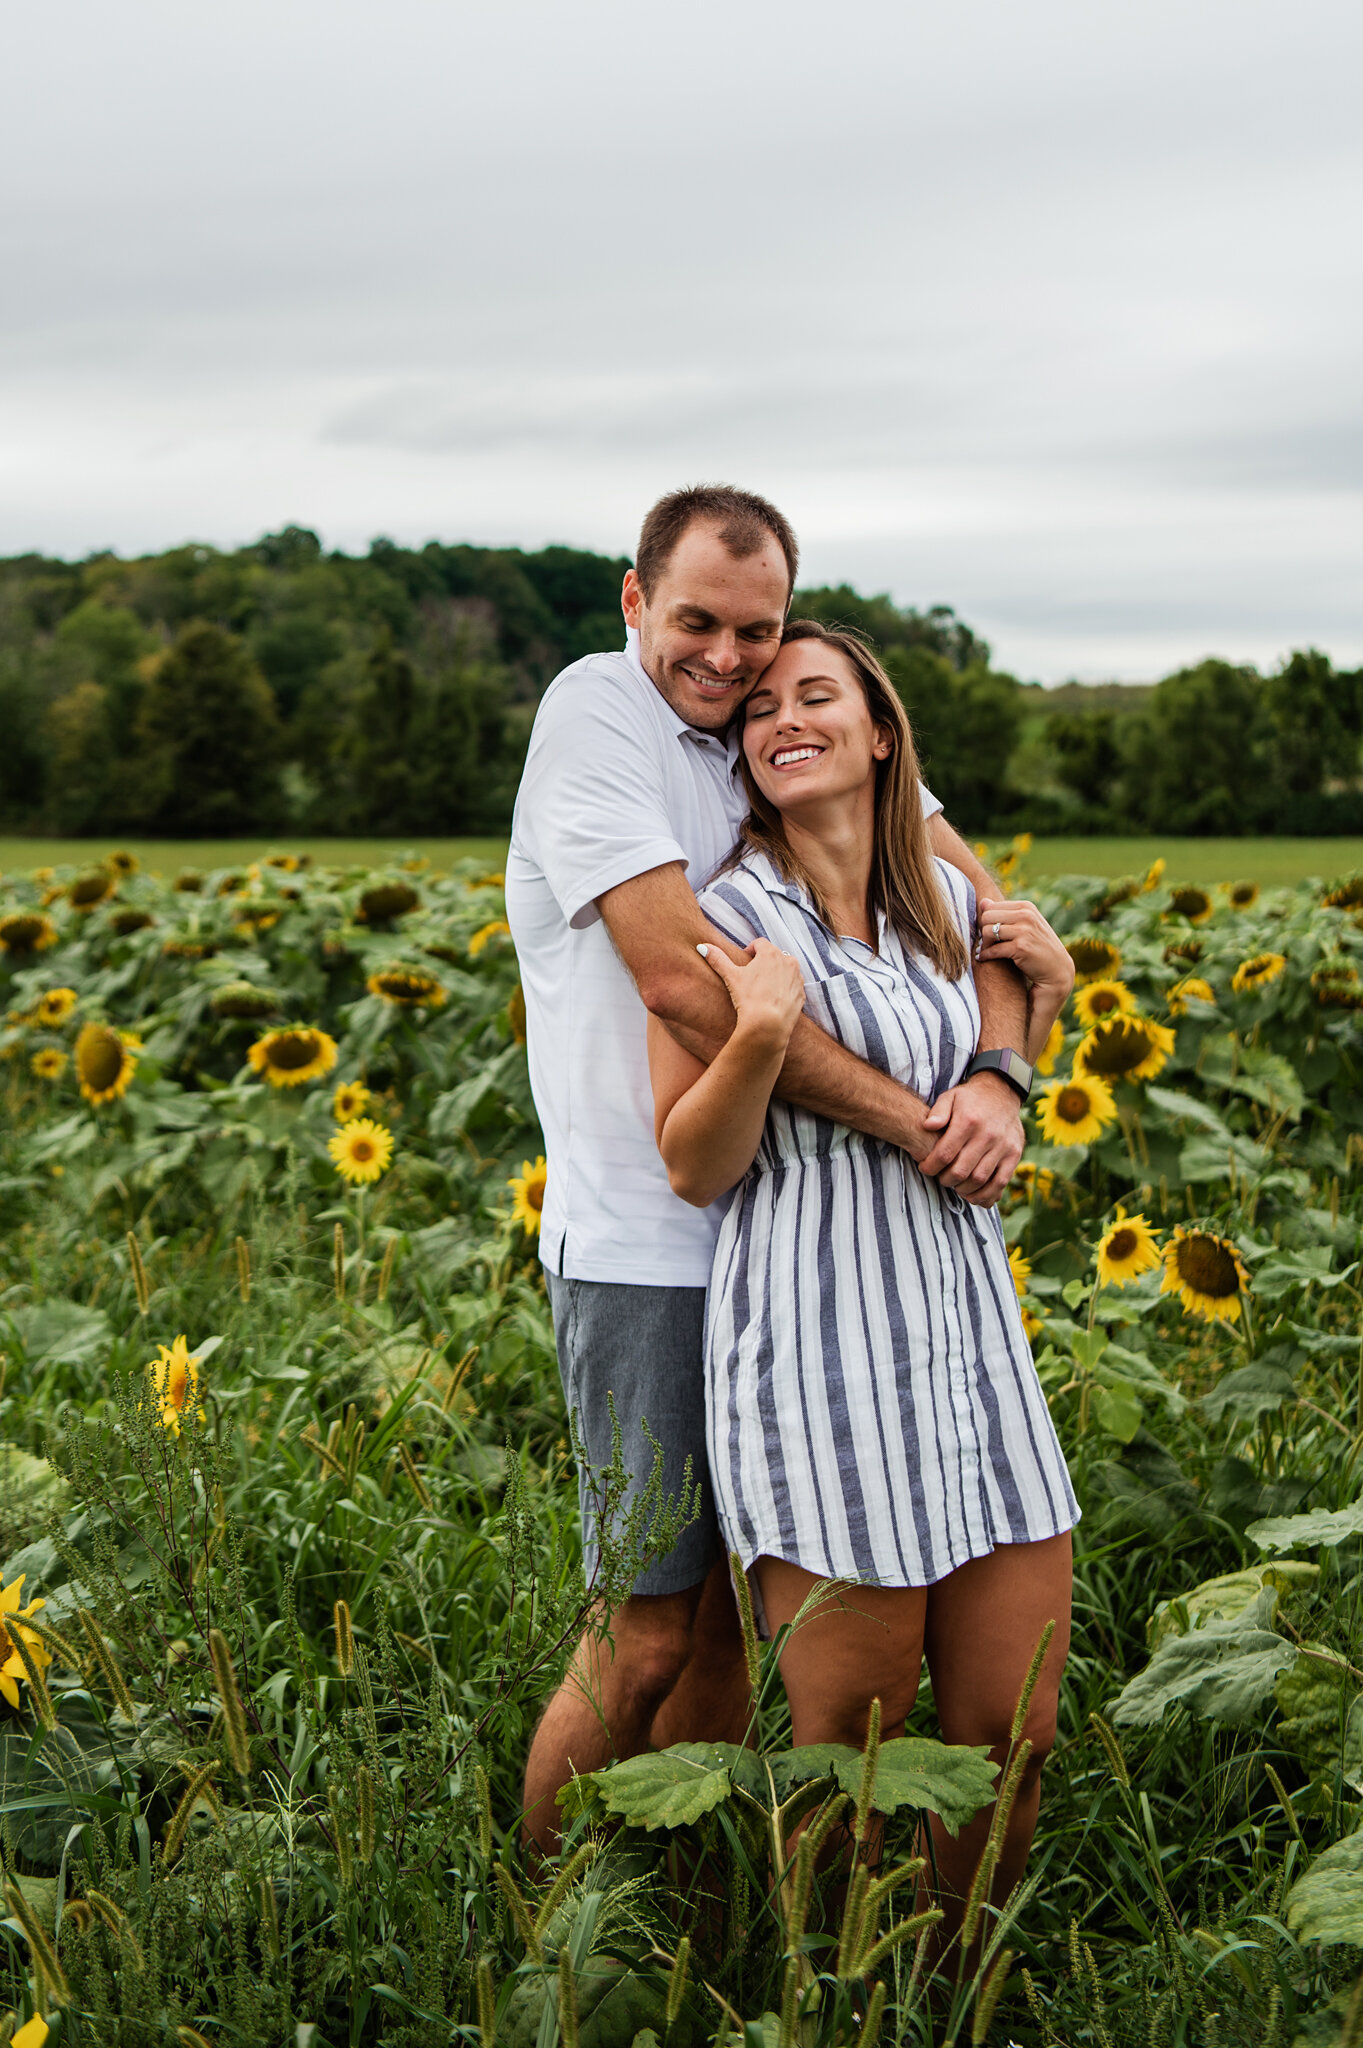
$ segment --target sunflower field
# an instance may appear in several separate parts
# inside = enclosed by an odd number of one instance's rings
[[[864,2043],[1341,2048],[1363,2036],[1363,880],[1262,891],[1064,878],[1035,893],[1072,952],[1080,980],[1048,1047],[1004,1221],[1024,1315],[1081,1500],[1073,1646],[1029,1879],[1012,1901],[977,1899],[970,1948],[938,1957],[914,1882],[922,1811],[956,1825],[996,1797],[993,1767],[937,1743],[926,1687],[909,1737],[865,1753],[795,1751],[771,1649],[750,1642],[756,1697],[750,1749],[685,1746],[580,1778],[568,1791],[561,1862],[531,1862],[519,1839],[520,1779],[530,1732],[583,1627],[676,1528],[684,1503],[625,1509],[595,1585],[581,1579],[573,1455],[535,1247],[545,1178],[500,875],[400,858],[384,869],[323,868],[282,852],[237,869],[151,876],[124,855],[0,882],[0,2044],[473,2044],[487,2048],[836,2048]],[[847,1810],[853,1869],[806,1848]],[[1025,887],[1022,847],[1000,855],[1015,894]]]

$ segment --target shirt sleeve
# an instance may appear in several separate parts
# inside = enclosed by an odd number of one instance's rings
[[[925,820],[936,814],[941,813],[944,808],[943,804],[928,788],[920,778],[919,786],[922,814]]]
[[[664,778],[657,748],[664,737],[654,721],[641,716],[632,680],[598,670],[576,676],[545,698],[537,715],[517,803],[540,867],[566,921],[579,930],[599,920],[596,899],[607,890],[664,864],[688,860],[668,816]]]

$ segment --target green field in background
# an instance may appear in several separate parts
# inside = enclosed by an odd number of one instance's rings
[[[1024,875],[1038,880],[1061,873],[1084,873],[1112,877],[1143,873],[1158,855],[1166,859],[1168,880],[1207,883],[1248,879],[1264,885],[1291,883],[1308,876],[1330,877],[1363,870],[1363,838],[1231,839],[1151,838],[1038,838],[1025,862]],[[499,868],[504,862],[507,841],[500,838],[307,839],[123,842],[149,870],[171,874],[188,865],[204,869],[245,864],[269,851],[307,852],[319,864],[380,866],[395,856],[413,852],[424,855],[439,869],[469,857]],[[0,875],[44,865],[92,865],[113,848],[114,841],[0,838]],[[994,840],[996,852],[1007,847],[1007,839]]]

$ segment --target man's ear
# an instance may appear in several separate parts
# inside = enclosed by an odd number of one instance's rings
[[[637,630],[644,601],[643,591],[634,568],[630,567],[626,572],[623,583],[621,600],[623,613],[626,625]]]

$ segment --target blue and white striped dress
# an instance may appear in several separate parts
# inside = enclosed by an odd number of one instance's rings
[[[1080,1515],[1024,1331],[999,1219],[924,1177],[900,1149],[774,1101],[753,1167],[734,1192],[716,1244],[707,1308],[708,1451],[723,1539],[746,1567],[768,1554],[824,1577],[892,1586],[927,1586],[999,1544],[1038,1541],[1072,1528]],[[858,940],[836,937],[765,856],[754,854],[710,884],[699,899],[710,922],[740,946],[761,935],[801,962],[808,1015],[832,1036],[930,1101],[959,1081],[977,1042],[979,1015],[972,975],[949,981],[881,919],[878,952]],[[963,934],[972,939],[974,892],[957,869],[935,863]]]

